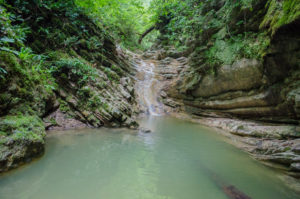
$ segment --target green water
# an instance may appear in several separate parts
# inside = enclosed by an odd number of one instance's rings
[[[53,133],[47,137],[46,153],[40,160],[0,177],[0,199],[7,199],[223,199],[227,198],[222,188],[223,186],[232,185],[252,198],[261,199],[290,199],[300,198],[283,184],[276,172],[251,159],[244,153],[223,141],[220,135],[202,126],[170,118],[160,117],[155,117],[144,121],[143,126],[149,127],[154,132],[147,134],[124,129],[90,129]]]

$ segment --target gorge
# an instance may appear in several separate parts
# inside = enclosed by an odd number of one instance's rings
[[[300,11],[300,0],[245,0],[241,1],[193,0],[184,1],[172,0],[156,0],[143,2],[138,0],[120,1],[91,0],[45,1],[35,0],[17,1],[1,0],[0,6],[0,118],[0,198],[8,199],[47,198],[187,198],[231,198],[235,199],[262,198],[299,198],[300,188]],[[136,33],[135,27],[140,27],[143,33]],[[129,14],[140,15],[136,19]]]

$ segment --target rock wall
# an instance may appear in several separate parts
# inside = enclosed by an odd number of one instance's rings
[[[156,57],[160,62],[159,66],[165,86],[161,93],[161,100],[166,106],[166,110],[177,115],[181,113],[188,114],[191,119],[205,124],[226,130],[231,138],[239,141],[239,146],[259,159],[284,165],[284,170],[293,176],[299,178],[299,153],[298,149],[300,145],[300,114],[299,110],[300,98],[300,9],[298,1],[271,1],[249,1],[251,6],[247,8],[238,3],[234,4],[230,1],[211,1],[211,3],[203,3],[200,13],[205,20],[199,22],[202,34],[191,35],[191,40],[186,44],[187,50],[179,53],[172,46],[167,50],[158,44],[156,48],[160,49]],[[242,19],[243,27],[237,24]]]
[[[300,63],[299,58],[300,52],[299,48],[300,44],[299,31],[300,26],[296,23],[289,25],[296,29],[292,31],[286,26],[283,31],[279,30],[273,37],[271,43],[262,60],[245,58],[234,61],[232,65],[222,65],[218,66],[214,73],[206,73],[196,72],[203,66],[197,67],[186,66],[178,78],[173,84],[172,89],[166,89],[170,97],[177,99],[182,99],[185,104],[189,107],[193,114],[201,115],[202,111],[203,113],[212,112],[221,115],[226,115],[235,117],[280,123],[286,123],[299,124],[299,99],[300,83],[299,79],[300,75]]]
[[[0,30],[0,36],[6,39],[0,49],[0,172],[6,171],[43,154],[45,131],[52,129],[64,129],[88,127],[99,127],[103,126],[116,127],[121,126],[135,128],[139,125],[135,122],[136,106],[133,75],[134,70],[124,52],[116,46],[112,39],[102,28],[71,1],[29,1],[8,1],[0,4],[1,17],[0,21],[4,28]],[[25,30],[23,34],[18,33]]]

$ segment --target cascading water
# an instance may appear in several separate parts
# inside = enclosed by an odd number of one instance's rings
[[[155,62],[150,60],[148,61],[140,60],[136,67],[137,69],[137,78],[138,78],[136,87],[139,99],[140,106],[142,111],[150,115],[161,115],[164,113],[162,104],[158,100],[158,94],[161,87],[159,80],[157,79],[157,75],[155,71]]]

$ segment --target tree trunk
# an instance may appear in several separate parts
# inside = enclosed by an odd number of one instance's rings
[[[140,45],[142,41],[145,36],[155,29],[155,25],[151,27],[144,32],[140,37],[138,42],[139,42]]]

